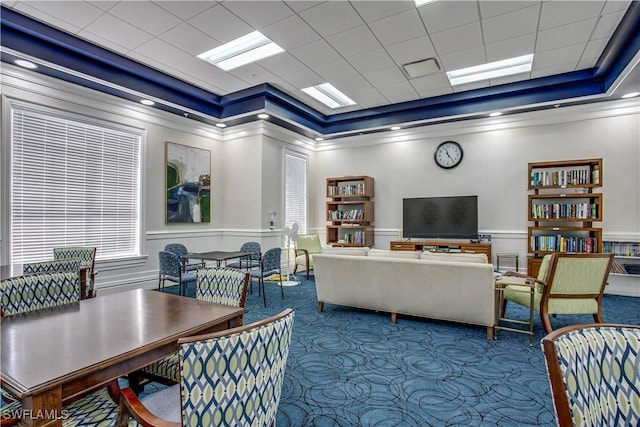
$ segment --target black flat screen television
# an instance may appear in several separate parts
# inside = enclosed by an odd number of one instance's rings
[[[451,239],[478,239],[478,219],[477,196],[454,196],[446,197],[403,198],[403,237],[411,238],[436,239],[440,238]]]

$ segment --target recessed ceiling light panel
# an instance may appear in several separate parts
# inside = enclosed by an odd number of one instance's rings
[[[302,91],[331,108],[337,108],[356,104],[354,101],[329,83],[325,83],[311,87],[303,88]]]
[[[257,30],[244,36],[220,46],[198,55],[197,57],[213,64],[226,71],[230,70],[284,51],[280,46],[273,42]]]
[[[531,71],[534,54],[532,54],[522,56],[480,65],[447,72],[447,76],[452,86],[460,85],[478,81],[492,79]]]
[[[622,98],[627,99],[625,98],[630,98],[639,96],[640,94],[640,92],[632,92],[622,95]]]
[[[37,65],[29,61],[20,59],[18,59],[14,61],[15,64],[21,67],[29,69],[36,69],[37,67]]]

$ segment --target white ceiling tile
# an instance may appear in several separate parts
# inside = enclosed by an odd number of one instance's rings
[[[438,1],[424,5],[418,9],[420,15],[425,23],[427,31],[432,34],[438,32],[479,21],[479,15],[477,2],[465,0],[463,1]]]
[[[594,68],[597,62],[598,58],[584,58],[579,61],[577,67],[576,65],[576,70],[581,70]]]
[[[352,29],[326,38],[327,40],[342,56],[348,57],[372,50],[380,48],[380,44],[368,27],[366,25],[362,25]]]
[[[238,18],[222,6],[218,5],[204,11],[204,12],[188,20],[188,22],[200,31],[214,38],[223,44],[252,32],[254,29],[243,21]]]
[[[76,10],[70,2],[59,4],[53,2],[45,1],[43,2],[21,2],[16,4],[15,9],[26,15],[42,21],[48,22],[53,26],[71,33],[75,34],[103,13],[101,10],[92,6],[81,8],[83,10]],[[77,15],[75,22],[72,18]]]
[[[538,24],[539,10],[539,6],[526,8],[489,18],[483,21],[482,27],[485,43],[491,43],[535,32]]]
[[[348,62],[357,70],[361,73],[369,71],[384,69],[388,68],[397,67],[384,49],[377,49],[347,58]]]
[[[568,64],[573,64],[574,69],[584,50],[584,45],[580,44],[580,45],[569,46],[558,49],[535,53],[533,64],[533,71],[535,71],[547,68]]]
[[[600,14],[605,2],[600,0],[593,0],[591,1],[543,1],[542,6],[539,30],[543,30],[560,26],[592,18],[597,18]]]
[[[345,75],[358,74],[357,70],[354,69],[348,62],[343,59],[324,64],[319,65],[314,67],[314,71],[324,79],[324,81],[331,82]]]
[[[488,63],[486,56],[484,47],[480,46],[439,56],[442,68],[445,72],[477,65]]]
[[[298,0],[300,1],[285,1],[286,4],[295,11],[298,12],[314,7],[324,2],[325,1]]]
[[[192,56],[181,50],[159,39],[152,39],[133,50],[130,54],[134,52],[149,58],[162,58],[162,62],[167,66],[171,67],[176,64],[192,58]]]
[[[299,13],[301,17],[321,35],[327,37],[354,28],[363,24],[363,21],[355,11],[349,2],[341,1],[328,1]]]
[[[227,1],[221,4],[237,16],[255,28],[260,29],[266,26],[274,23],[294,14],[293,10],[281,2],[267,1]]]
[[[466,92],[472,90],[481,89],[485,87],[486,87],[487,83],[486,81],[479,81],[481,82],[467,83],[469,84],[460,85],[453,87],[452,90],[453,92],[458,93]]]
[[[187,20],[197,15],[214,6],[217,3],[198,0],[159,0],[154,2],[158,6],[166,10],[172,14],[183,20]]]
[[[106,0],[86,0],[87,3],[91,3],[92,5],[97,7],[105,11],[109,10],[110,9],[116,5],[120,1],[118,0],[114,1]]]
[[[256,86],[266,82],[277,86],[281,86],[287,82],[282,78],[270,72],[263,67],[255,63],[252,63],[232,70],[228,73],[245,82],[250,86]]]
[[[302,88],[317,84],[322,82],[322,78],[309,68],[287,52],[285,52],[257,61],[257,64],[274,74],[279,76],[298,88]]]
[[[385,105],[388,101],[365,79],[359,75],[348,75],[331,82],[333,85],[352,99],[359,105],[363,107],[366,105]]]
[[[538,39],[536,45],[536,52],[539,52],[577,44],[581,44],[586,45],[585,40],[588,40],[590,34],[591,34],[596,23],[596,19],[588,19],[590,20],[581,21],[563,26],[541,31],[538,34]]]
[[[220,45],[220,43],[211,37],[203,33],[187,23],[182,23],[182,24],[159,36],[159,38],[170,44],[183,50],[195,56],[214,48]]]
[[[432,87],[426,86],[428,87],[423,87],[418,90],[419,96],[422,98],[428,98],[440,96],[450,94],[454,92],[450,86]]]
[[[499,78],[490,80],[490,86],[497,86],[503,84],[513,83],[522,81],[526,80],[530,78],[530,72],[525,73],[521,73],[514,75]]]
[[[416,10],[412,9],[371,23],[368,25],[383,45],[393,44],[427,35],[423,24]]]
[[[588,42],[582,56],[581,60],[590,59],[596,59],[600,57],[609,39],[599,39]]]
[[[262,33],[287,51],[292,49],[309,43],[321,39],[317,32],[301,19],[297,16],[290,16],[278,22],[268,26],[262,29]]]
[[[385,86],[376,85],[377,90],[390,102],[393,103],[404,102],[414,100],[419,98],[418,94],[411,84],[407,81],[403,81],[394,84],[384,85]]]
[[[209,83],[218,87],[224,92],[216,94],[222,95],[243,89],[247,87],[243,81],[232,75],[207,62],[197,58],[193,58],[189,60],[175,65],[174,68],[196,78]]]
[[[531,78],[545,77],[557,74],[560,74],[575,71],[577,67],[574,63],[567,63],[566,64],[562,64],[546,68],[534,69],[531,73]]]
[[[533,6],[539,6],[542,1],[508,1],[500,0],[496,1],[488,0],[483,0],[478,2],[480,7],[481,15],[483,19],[489,18],[495,16],[504,14],[515,11],[519,9],[527,8]]]
[[[174,27],[180,24],[181,20],[172,14],[150,2],[134,1],[122,1],[108,11],[108,13],[148,33],[155,35],[161,34]],[[153,17],[153,19],[145,19],[145,17]]]
[[[409,80],[410,83],[414,88],[421,96],[426,91],[437,88],[450,88],[450,84],[448,79],[444,73],[439,73],[439,74],[431,76],[422,77]]]
[[[631,0],[608,0],[603,10],[603,14],[607,14],[620,11],[626,11],[632,2]]]
[[[127,57],[132,59],[139,63],[171,75],[173,70],[169,67],[167,67],[166,62],[162,61],[157,61],[154,57],[150,57],[134,51],[130,51],[127,53]]]
[[[379,85],[385,85],[401,83],[406,83],[406,78],[404,74],[400,70],[395,64],[392,68],[380,69],[369,71],[362,72],[363,77],[373,85],[377,88],[379,88]]]
[[[485,45],[488,63],[509,58],[521,56],[533,53],[535,48],[536,34],[532,33],[517,37],[516,37]]]
[[[439,32],[431,36],[431,38],[437,53],[440,55],[482,45],[482,37],[480,25],[478,22],[474,22],[474,23]]]
[[[78,33],[79,37],[94,44],[94,45],[102,47],[123,55],[126,56],[126,53],[132,49],[119,45],[110,40],[88,32],[83,30]]]
[[[429,38],[425,36],[395,44],[386,46],[387,51],[396,64],[401,65],[437,56],[436,52]]]
[[[111,15],[104,14],[87,26],[85,27],[85,31],[108,40],[114,44],[130,49],[133,49],[152,39],[152,35],[117,18]]]
[[[621,11],[608,14],[601,16],[591,37],[592,39],[596,39],[605,38],[609,39],[619,24],[621,19],[624,15],[624,11]]]
[[[367,22],[372,22],[409,10],[416,10],[415,3],[411,0],[404,0],[382,1],[375,0],[371,1],[352,1],[353,6],[361,17]]]
[[[318,40],[290,50],[289,51],[290,53],[302,62],[310,66],[314,66],[339,60],[341,58],[334,48],[329,45],[325,40]]]

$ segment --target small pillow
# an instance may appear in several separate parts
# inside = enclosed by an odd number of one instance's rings
[[[420,253],[416,251],[394,251],[378,249],[371,249],[368,254],[369,257],[393,258],[412,259],[419,259]]]
[[[323,247],[320,253],[326,254],[337,255],[366,256],[369,251],[369,247]]]

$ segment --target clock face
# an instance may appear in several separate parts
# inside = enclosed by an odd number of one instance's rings
[[[452,168],[456,166],[461,162],[463,155],[463,151],[461,145],[454,141],[446,141],[439,144],[434,154],[434,159],[437,165],[443,168],[448,169]]]

